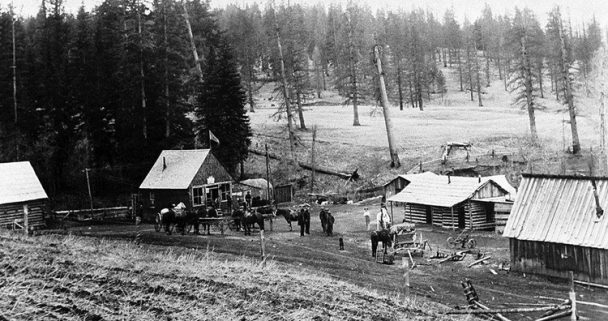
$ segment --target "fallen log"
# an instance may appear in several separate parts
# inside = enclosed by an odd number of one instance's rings
[[[495,313],[496,317],[502,321],[511,321],[511,320],[505,317],[501,314],[499,313]],[[473,303],[482,309],[487,311],[490,310],[487,306],[483,305],[480,303],[476,301]]]
[[[608,289],[608,285],[604,285],[595,283],[582,281],[574,280],[574,283],[577,284],[581,285],[590,286],[606,289]]]
[[[346,180],[356,180],[359,178],[358,169],[351,173],[341,172],[325,167],[317,165],[313,165],[306,163],[298,162],[298,166],[304,169],[309,170],[314,170],[316,172],[339,177]],[[261,156],[266,157],[266,152],[257,150],[252,148],[248,149],[248,151],[253,154]],[[282,160],[282,158],[277,155],[272,153],[268,153],[268,158],[276,160]]]
[[[492,309],[484,310],[486,309],[478,310],[460,310],[450,311],[445,314],[482,314],[493,313],[491,314],[500,313],[517,313],[530,312],[553,311],[558,311],[563,310],[570,309],[570,306],[544,306],[546,307],[524,308],[512,308],[496,309]]]
[[[257,155],[266,157],[266,152],[262,151],[254,150],[256,149],[249,148],[248,150],[249,152]],[[268,157],[271,159],[277,160],[281,160],[281,158],[275,154],[271,153],[268,153]]]
[[[309,170],[314,170],[315,172],[322,173],[339,177],[343,179],[349,180],[350,179],[356,180],[358,177],[357,170],[356,170],[351,174],[346,173],[342,172],[338,172],[334,170],[324,167],[322,167],[318,165],[313,166],[310,164],[305,163],[301,162],[298,162],[298,164],[301,168]]]
[[[568,316],[572,314],[572,310],[571,309],[569,310],[554,314],[544,317],[534,320],[536,321],[546,321],[553,320]]]
[[[491,256],[487,256],[487,257],[482,258],[473,262],[467,266],[469,268],[486,260],[491,258]]]

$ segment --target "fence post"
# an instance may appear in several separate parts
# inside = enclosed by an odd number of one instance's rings
[[[260,230],[260,237],[261,255],[262,259],[264,266],[265,264],[266,254],[265,249],[265,245],[264,230]]]
[[[404,270],[404,275],[403,273],[404,281],[404,289],[405,295],[408,299],[410,295],[410,280],[409,275],[410,269],[408,260],[405,259],[405,257],[402,258],[402,263]]]
[[[23,205],[24,217],[24,231],[26,235],[29,235],[29,208],[27,204],[25,204]]]
[[[571,302],[571,315],[570,320],[575,321],[577,320],[577,315],[576,298],[576,294],[574,288],[574,280],[573,271],[569,271],[570,276],[571,284],[569,295],[569,298]]]

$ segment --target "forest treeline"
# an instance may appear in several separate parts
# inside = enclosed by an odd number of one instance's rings
[[[205,146],[209,129],[221,140],[218,152],[233,173],[246,156],[251,133],[245,109],[255,113],[257,92],[263,83],[274,82],[279,103],[276,116],[282,117],[290,109],[290,127],[307,128],[302,106],[313,97],[322,98],[323,90],[336,90],[353,109],[353,125],[359,125],[358,104],[379,102],[380,97],[376,70],[372,53],[375,46],[380,48],[389,99],[400,108],[423,108],[431,98],[446,91],[445,67],[452,68],[458,76],[457,88],[482,107],[485,88],[498,79],[503,81],[505,90],[515,91],[516,103],[529,112],[532,139],[537,141],[534,114],[539,97],[554,96],[570,110],[574,153],[580,149],[576,130],[574,92],[587,90],[587,79],[592,73],[593,55],[601,46],[601,29],[595,19],[582,26],[572,26],[555,7],[544,26],[529,9],[515,9],[513,15],[495,15],[487,5],[476,20],[460,23],[451,9],[441,16],[422,10],[372,12],[370,8],[352,3],[345,5],[252,5],[244,7],[230,5],[222,9],[211,10],[208,3],[200,0],[106,0],[90,12],[80,9],[76,14],[66,13],[61,0],[42,0],[36,17],[13,17],[10,8],[0,8],[0,161],[30,160],[53,193],[69,185],[70,177],[81,177],[83,168],[120,170],[125,180],[140,178],[161,149],[189,148]]]

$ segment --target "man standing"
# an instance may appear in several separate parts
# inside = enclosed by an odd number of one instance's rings
[[[252,200],[252,197],[249,191],[247,191],[245,198],[245,200],[247,204],[248,208],[251,208],[252,202],[251,204]]]
[[[310,213],[307,209],[301,208],[298,217],[298,224],[300,227],[300,236],[303,237],[304,233],[309,234],[310,222]]]
[[[376,230],[379,231],[389,228],[391,223],[390,217],[387,210],[386,205],[382,202],[380,212],[378,212],[377,217],[377,226]]]
[[[370,215],[369,211],[367,207],[364,208],[364,213],[363,213],[365,221],[366,231],[369,231],[370,219]]]
[[[310,220],[311,222],[310,213],[307,207],[305,210],[304,208],[302,215],[304,216],[305,232],[308,236],[310,234],[309,230],[310,228]]]

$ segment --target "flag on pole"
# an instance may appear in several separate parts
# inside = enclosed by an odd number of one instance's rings
[[[218,146],[220,143],[220,142],[218,138],[209,130],[209,137],[210,147],[211,145],[211,141],[214,141]]]

